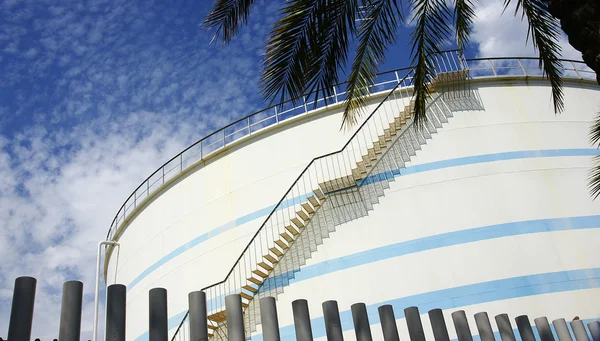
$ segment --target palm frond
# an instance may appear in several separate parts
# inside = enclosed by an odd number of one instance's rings
[[[548,0],[516,0],[515,16],[522,8],[521,18],[526,16],[528,21],[528,39],[531,38],[533,45],[539,52],[540,61],[539,66],[548,78],[551,84],[554,109],[556,113],[562,112],[564,108],[564,95],[562,85],[562,65],[560,61],[561,48],[558,43],[560,36],[560,28],[559,21],[548,12]],[[513,1],[511,0],[505,0],[504,4],[505,8]]]
[[[590,189],[590,193],[594,201],[600,194],[600,155],[593,158],[594,165],[589,173],[588,180],[588,185]],[[590,143],[600,148],[600,113],[599,113],[590,129],[589,136]]]
[[[440,52],[439,48],[450,35],[450,29],[448,23],[451,17],[449,8],[444,0],[412,0],[414,15],[413,20],[416,24],[412,34],[412,51],[414,70],[414,82],[415,118],[418,127],[422,127],[426,119],[426,103],[431,94],[427,84],[435,75],[435,68],[430,56]]]
[[[203,22],[203,26],[209,30],[216,29],[214,39],[220,36],[223,43],[228,43],[237,33],[241,26],[247,23],[251,8],[255,1],[256,0],[215,0],[215,2],[212,9]]]
[[[473,8],[473,4],[472,0],[455,0],[454,12],[455,24],[455,31],[456,39],[459,49],[462,50],[468,44],[469,38],[471,31],[472,24],[475,17],[475,13]]]
[[[342,127],[355,124],[365,105],[370,92],[369,88],[373,83],[374,76],[377,72],[379,63],[383,62],[388,46],[394,42],[399,24],[403,21],[400,0],[362,0],[362,19],[357,31],[358,43],[350,74],[348,79],[346,105],[343,117]]]

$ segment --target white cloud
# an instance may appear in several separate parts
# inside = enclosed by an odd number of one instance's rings
[[[531,40],[527,45],[527,21],[521,21],[520,15],[514,17],[514,5],[516,1],[502,14],[504,6],[502,1],[492,0],[480,0],[477,4],[475,13],[477,17],[474,23],[473,31],[471,37],[471,42],[478,46],[478,54],[483,57],[529,56],[536,56]],[[563,37],[560,41],[563,58],[570,59],[581,60],[581,53],[576,50],[568,44],[566,37]]]

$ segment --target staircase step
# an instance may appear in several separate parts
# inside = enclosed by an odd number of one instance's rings
[[[294,236],[298,235],[300,233],[299,230],[294,227],[295,226],[287,225],[289,226],[285,226],[285,229]]]
[[[252,270],[252,274],[253,273],[258,276],[263,278],[267,278],[268,276],[268,274],[258,269],[254,269],[256,270]]]
[[[274,254],[279,257],[283,256],[283,252],[276,248],[277,247],[271,247],[273,248],[269,248],[269,252],[270,251]]]
[[[297,217],[298,216],[303,220],[306,222],[310,220],[310,218],[308,214],[302,210],[298,211],[296,213]]]
[[[286,243],[281,240],[276,240],[275,243],[276,244],[283,250],[287,250],[289,247]]]
[[[272,256],[274,255],[269,254],[265,254],[263,257],[270,262],[272,263],[270,264],[274,264],[278,263],[278,259],[274,257]]]
[[[261,262],[259,262],[258,265],[264,269],[268,271],[274,270],[273,269],[273,267],[265,262],[263,261]]]
[[[241,291],[240,296],[248,300],[251,300],[253,296],[249,295],[244,292],[242,292]]]
[[[308,214],[310,214],[314,213],[314,210],[312,206],[307,202],[306,203],[302,203],[301,206]]]
[[[313,207],[315,207],[315,208],[320,206],[320,204],[319,200],[317,200],[314,196],[311,196],[307,197],[307,198],[309,202],[310,202]]]
[[[218,326],[210,324],[209,322],[207,325],[207,326],[209,329],[214,330],[218,329]]]
[[[262,285],[263,281],[262,279],[258,279],[254,277],[250,277],[247,279],[250,283],[251,282],[257,285]]]
[[[222,322],[226,320],[226,314],[224,310],[216,313],[210,314],[208,317],[208,319],[214,322],[218,322],[216,323]]]
[[[258,292],[258,289],[250,285],[247,284],[242,287],[243,289],[248,291],[254,293]]]
[[[319,189],[315,189],[314,191],[313,189],[313,192],[320,201],[321,199],[321,201],[325,199],[326,198],[323,192]]]
[[[296,227],[300,228],[304,227],[304,224],[299,218],[295,217],[291,219],[292,223],[294,223]]]
[[[280,236],[282,237],[289,243],[293,242],[294,238],[289,234],[285,232],[283,233],[281,233]]]

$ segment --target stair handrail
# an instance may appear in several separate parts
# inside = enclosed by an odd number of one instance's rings
[[[379,109],[388,99],[392,94],[398,90],[403,83],[411,74],[414,69],[414,66],[404,68],[395,70],[397,71],[404,71],[408,70],[407,74],[399,80],[397,84],[380,102],[376,107],[359,126],[344,145],[338,150],[313,158],[294,181],[282,197],[274,207],[250,240],[223,280],[212,284],[199,290],[204,291],[210,288],[223,284],[227,281],[246,252],[252,244],[255,239],[263,229],[294,187],[312,165],[318,160],[336,154],[343,152],[353,139],[361,130]],[[174,341],[179,331],[185,322],[189,314],[189,310],[188,309],[171,340]]]

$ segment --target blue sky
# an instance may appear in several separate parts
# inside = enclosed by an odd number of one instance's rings
[[[48,339],[56,337],[62,282],[72,279],[83,280],[85,294],[83,336],[91,336],[93,282],[96,243],[104,238],[112,218],[123,201],[147,175],[186,146],[220,126],[263,107],[258,86],[266,34],[276,17],[276,2],[259,1],[249,24],[229,46],[209,45],[211,37],[198,26],[213,2],[206,0],[141,1],[133,0],[52,1],[48,0],[0,0],[0,260],[0,336],[5,337],[14,278],[25,274],[39,278],[33,336]],[[500,17],[500,0],[480,0],[469,54],[486,56],[531,55],[533,50],[525,45],[526,26],[508,15]],[[408,66],[408,28],[404,28],[381,70]],[[580,59],[579,54],[563,42],[565,58]]]

